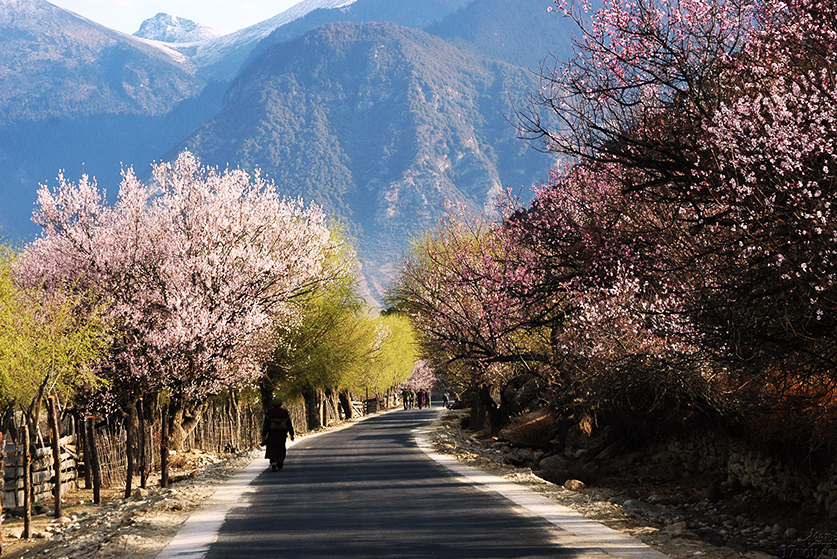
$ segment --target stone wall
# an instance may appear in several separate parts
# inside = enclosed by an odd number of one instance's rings
[[[764,451],[742,443],[728,436],[711,434],[703,434],[671,440],[654,446],[649,453],[653,461],[668,464],[673,473],[686,472],[690,474],[715,473],[725,477],[727,483],[740,485],[785,502],[796,503],[813,500],[832,518],[837,518],[837,464],[833,464],[828,471],[816,474],[785,461],[780,460]]]

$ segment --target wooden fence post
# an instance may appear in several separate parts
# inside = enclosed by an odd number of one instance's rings
[[[32,458],[30,446],[31,446],[30,434],[28,422],[24,421],[22,426],[23,436],[23,457],[24,497],[24,528],[22,536],[25,539],[30,539],[32,534],[32,485],[31,472]]]
[[[98,451],[98,447],[96,443],[95,435],[94,416],[88,416],[86,422],[87,436],[90,453],[90,463],[89,468],[91,469],[93,485],[93,500],[94,504],[100,504],[101,500],[101,475]]]
[[[54,479],[54,489],[53,491],[55,504],[54,507],[54,518],[62,517],[61,488],[62,479],[61,470],[60,428],[56,399],[54,396],[49,396],[49,416],[52,435],[52,446]]]
[[[160,457],[161,461],[161,487],[165,488],[169,486],[168,471],[168,443],[169,433],[168,404],[163,404],[161,411],[161,453]]]

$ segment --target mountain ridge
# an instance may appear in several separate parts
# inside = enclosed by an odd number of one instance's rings
[[[273,17],[253,25],[207,41],[185,46],[170,44],[163,45],[174,49],[188,57],[205,79],[219,81],[228,81],[234,77],[241,68],[250,52],[277,28],[288,24],[316,10],[338,10],[352,4],[358,0],[303,0],[297,4]]]
[[[0,207],[0,234],[31,238],[37,228],[29,222],[38,183],[50,183],[61,169],[71,181],[87,173],[114,195],[123,166],[132,166],[140,177],[147,177],[151,161],[171,160],[181,149],[190,148],[208,165],[259,170],[291,195],[323,205],[356,240],[374,299],[380,300],[389,274],[412,237],[431,224],[450,206],[478,213],[491,213],[493,197],[506,189],[523,190],[546,175],[552,161],[520,141],[508,120],[538,84],[525,56],[551,49],[552,24],[561,20],[541,17],[552,0],[514,0],[519,10],[509,17],[504,0],[309,0],[283,16],[288,21],[275,28],[276,20],[263,27],[273,31],[258,43],[237,43],[243,49],[222,61],[231,66],[201,67],[190,57],[197,43],[168,43],[121,34],[39,0],[0,0],[0,62],[0,79],[14,98],[5,104],[0,90],[0,194],[6,203]],[[160,16],[160,33],[173,29],[172,39],[181,40],[192,26],[176,16]],[[10,22],[12,12],[30,11],[17,25]]]
[[[352,224],[352,233],[359,238],[359,249],[376,277],[386,272],[407,246],[410,237],[434,222],[448,203],[480,213],[507,187],[527,186],[549,169],[548,158],[529,152],[503,114],[510,91],[518,100],[537,83],[525,69],[467,52],[423,31],[387,23],[338,23],[325,24],[297,39],[268,48],[239,74],[226,94],[220,112],[183,144],[207,164],[239,166],[249,171],[258,168],[291,195],[313,201]]]
[[[82,116],[104,112],[134,114],[163,114],[171,110],[178,102],[193,96],[202,89],[202,82],[195,77],[181,55],[150,45],[145,41],[105,27],[42,0],[11,1],[5,0],[0,9],[0,60],[4,61],[4,71],[0,73],[0,125],[19,119],[40,119],[69,115]]]

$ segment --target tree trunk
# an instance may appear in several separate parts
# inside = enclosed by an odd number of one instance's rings
[[[338,406],[336,396],[333,390],[328,389],[324,392],[323,407],[323,422],[325,426],[328,426],[330,421],[335,421],[339,420],[339,415],[337,411]]]
[[[88,444],[90,455],[90,468],[92,476],[93,492],[93,500],[94,504],[100,504],[101,500],[101,474],[98,447],[95,436],[94,416],[89,416],[86,421],[86,425]]]
[[[353,414],[353,410],[351,405],[351,401],[348,392],[344,391],[339,394],[339,399],[340,405],[343,411],[344,419],[348,421],[352,418]]]
[[[235,392],[231,391],[230,395],[232,412],[233,412],[232,425],[233,434],[232,438],[233,452],[237,452],[244,447],[242,433],[242,426],[240,405],[240,401]]]
[[[170,412],[171,422],[169,436],[169,440],[170,448],[179,452],[185,451],[185,445],[189,436],[197,426],[200,420],[202,412],[205,408],[207,404],[205,401],[194,405],[170,404]]]
[[[169,469],[168,458],[169,432],[169,404],[163,404],[161,411],[161,446],[160,450],[161,466],[161,487],[165,488],[169,486],[168,467]]]
[[[320,408],[320,395],[319,391],[312,389],[306,389],[303,393],[303,397],[305,406],[307,425],[307,429],[310,431],[314,431],[318,429],[322,426]]]
[[[485,410],[480,397],[479,390],[475,390],[470,393],[470,409],[469,430],[478,431],[483,428],[485,421]]]
[[[139,399],[136,406],[138,425],[137,437],[140,481],[140,487],[146,490],[148,475],[147,442],[147,428],[144,403],[143,399]]]
[[[24,497],[24,528],[22,536],[25,539],[30,539],[32,534],[32,485],[31,470],[32,463],[30,431],[28,423],[24,421],[22,426],[23,436],[23,457]]]
[[[471,395],[470,429],[474,431],[481,431],[488,428],[493,432],[499,428],[499,417],[497,404],[491,396],[491,387],[483,385],[477,388]]]
[[[491,395],[491,386],[481,386],[478,391],[480,406],[483,410],[483,422],[480,423],[479,430],[483,430],[487,426],[492,434],[496,435],[502,426],[501,415],[497,403]]]
[[[44,446],[43,439],[40,428],[40,418],[43,400],[43,393],[45,389],[47,377],[40,389],[38,397],[36,398],[34,419],[30,431],[30,438],[34,437],[39,444],[39,446]]]
[[[126,458],[127,462],[126,471],[126,478],[124,498],[130,498],[132,493],[132,480],[135,468],[135,431],[133,419],[135,415],[135,404],[129,405],[127,413],[124,414],[126,437]]]
[[[88,490],[92,488],[92,472],[91,461],[90,440],[87,425],[87,419],[79,411],[77,420],[80,426],[79,432],[80,440],[80,448],[84,465],[84,478],[85,486],[84,488]]]
[[[37,424],[37,419],[34,424],[26,422],[29,429],[29,446],[27,452],[30,462],[30,473],[28,477],[30,481],[29,485],[30,505],[33,506],[36,501],[35,490],[35,485],[33,482],[34,453],[33,452],[36,447],[44,447],[43,438],[42,437],[40,428]],[[37,433],[34,437],[33,435]]]
[[[56,400],[55,396],[49,396],[49,416],[52,435],[52,445],[54,478],[54,487],[53,492],[55,504],[54,505],[54,517],[59,519],[62,515],[62,505],[61,500],[62,496],[61,487],[62,482],[60,441],[61,437],[60,429],[60,425]]]
[[[266,410],[269,406],[272,399],[275,388],[274,384],[267,374],[263,374],[259,382],[259,389],[261,398],[262,408]]]

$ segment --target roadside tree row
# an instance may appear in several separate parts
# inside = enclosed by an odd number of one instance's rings
[[[411,325],[399,316],[374,316],[357,294],[356,262],[353,250],[318,207],[283,197],[272,182],[243,171],[208,169],[186,151],[173,162],[154,165],[150,181],[141,181],[131,169],[125,170],[115,200],[109,201],[95,181],[85,176],[75,183],[60,175],[56,188],[40,187],[34,220],[43,228],[37,239],[17,252],[5,247],[0,258],[0,404],[6,417],[0,433],[8,432],[10,416],[23,414],[35,438],[47,397],[86,416],[120,419],[127,429],[129,455],[126,493],[130,494],[132,434],[143,419],[160,416],[149,409],[164,409],[163,448],[180,449],[210,399],[219,394],[233,395],[231,402],[260,392],[263,403],[275,392],[290,396],[303,395],[310,406],[308,427],[316,427],[316,400],[324,391],[337,391],[348,401],[351,393],[383,392],[407,379],[414,363]],[[347,404],[344,417],[351,417],[351,406]]]
[[[575,59],[542,68],[542,82],[531,106],[518,112],[521,135],[561,161],[546,184],[536,189],[531,203],[506,199],[497,221],[451,219],[416,244],[393,291],[394,304],[413,316],[427,356],[452,375],[478,387],[497,385],[524,372],[538,378],[555,407],[582,424],[641,425],[649,435],[699,417],[724,422],[744,420],[762,436],[806,441],[815,447],[828,443],[837,431],[837,334],[835,141],[837,137],[837,21],[834,3],[825,0],[668,2],[605,0],[601,10],[588,15],[583,4],[556,3],[555,12],[578,22],[579,36]]]

